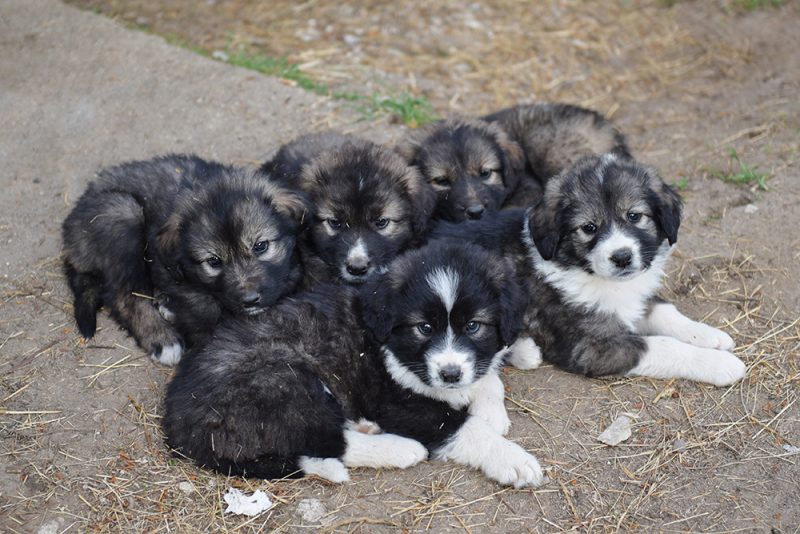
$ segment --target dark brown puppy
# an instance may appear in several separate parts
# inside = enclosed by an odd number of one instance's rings
[[[435,194],[418,172],[390,150],[365,140],[332,132],[303,136],[282,147],[273,159],[262,166],[262,170],[282,181],[307,193],[313,205],[313,219],[304,243],[303,252],[307,287],[325,281],[359,284],[383,270],[396,255],[415,243],[426,228],[435,204]]]
[[[75,297],[75,317],[82,336],[93,337],[96,327],[96,310],[104,304],[115,318],[159,363],[176,364],[185,346],[199,343],[207,337],[224,312],[233,315],[255,315],[295,289],[303,275],[294,243],[308,206],[304,198],[251,171],[205,161],[192,155],[170,155],[147,161],[130,162],[103,170],[87,189],[63,224],[65,272]]]
[[[411,134],[400,142],[396,150],[412,165],[418,169],[439,195],[435,217],[454,222],[481,218],[484,214],[497,211],[505,204],[509,196],[516,191],[523,168],[523,154],[518,144],[509,138],[503,130],[496,125],[476,119],[449,119],[425,127]]]
[[[484,120],[497,124],[522,148],[525,158],[525,176],[521,181],[521,186],[506,202],[505,207],[526,207],[534,205],[541,197],[542,190],[548,179],[571,167],[584,156],[612,153],[621,158],[632,158],[623,134],[609,120],[594,110],[563,103],[540,103],[528,105],[518,105],[487,115]]]

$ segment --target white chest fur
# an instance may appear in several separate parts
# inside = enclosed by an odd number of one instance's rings
[[[647,310],[648,301],[656,292],[661,285],[666,263],[672,250],[665,242],[658,251],[649,268],[633,278],[623,279],[610,279],[591,274],[578,267],[563,267],[551,261],[543,260],[531,238],[527,220],[523,232],[523,236],[533,268],[550,286],[556,289],[569,304],[604,313],[613,314],[631,330],[635,330],[636,323],[640,321]]]

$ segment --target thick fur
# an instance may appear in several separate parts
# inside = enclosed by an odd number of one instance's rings
[[[349,286],[320,285],[314,291],[289,298],[258,317],[234,320],[219,326],[216,337],[190,361],[181,364],[167,391],[163,423],[168,444],[178,452],[222,473],[269,478],[315,474],[336,482],[347,480],[346,466],[407,467],[429,455],[475,466],[500,483],[522,486],[541,483],[542,472],[534,457],[501,436],[509,428],[497,369],[520,327],[526,298],[509,264],[475,246],[434,243],[396,259],[385,274],[370,279],[362,288],[360,300]]]
[[[397,150],[411,165],[416,166],[439,195],[435,217],[454,222],[480,218],[485,214],[498,211],[517,188],[523,168],[523,154],[519,145],[508,137],[504,131],[496,125],[477,119],[448,119],[423,128],[411,134],[397,146]]]
[[[259,313],[296,288],[303,274],[294,244],[309,205],[302,196],[250,171],[206,161],[191,155],[169,155],[146,161],[131,162],[103,170],[87,189],[63,223],[65,271],[75,298],[75,316],[81,334],[88,339],[95,334],[97,309],[103,305],[153,358],[165,364],[176,364],[183,348],[203,342],[223,314],[248,315]]]
[[[484,120],[499,125],[513,141],[521,145],[525,158],[525,176],[544,187],[548,179],[568,169],[584,156],[612,153],[621,158],[632,158],[624,136],[609,120],[594,110],[563,103],[538,103],[510,107],[486,116]],[[539,200],[539,196],[532,198],[521,190],[505,204],[510,207],[529,207]]]
[[[531,210],[509,210],[487,220],[458,225],[440,224],[432,235],[471,240],[504,252],[526,276],[532,296],[525,317],[525,329],[540,350],[543,358],[567,370],[589,376],[620,374],[686,378],[722,386],[738,381],[746,372],[743,363],[730,352],[734,342],[723,332],[689,319],[656,297],[671,249],[677,238],[682,206],[677,194],[653,170],[626,158],[607,155],[586,157],[571,169],[548,180],[543,200]]]
[[[303,250],[307,287],[319,282],[339,281],[358,284],[384,269],[392,259],[406,248],[416,244],[417,237],[426,229],[435,204],[435,193],[414,168],[410,167],[392,151],[364,140],[331,132],[303,136],[282,147],[273,159],[262,166],[262,170],[282,181],[307,192],[314,206],[314,216]]]

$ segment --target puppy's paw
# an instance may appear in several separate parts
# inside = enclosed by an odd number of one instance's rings
[[[544,474],[537,459],[518,445],[505,439],[497,452],[483,465],[483,471],[487,477],[503,485],[512,485],[517,488],[541,485],[545,479]]]
[[[474,403],[470,408],[470,413],[486,422],[493,431],[503,436],[507,434],[510,428],[511,423],[504,405],[502,399],[498,402],[494,402]]]
[[[151,358],[156,362],[168,366],[173,366],[177,365],[181,358],[183,351],[183,344],[179,341],[175,342],[165,346],[158,344],[154,344],[151,346],[150,353]]]
[[[378,434],[382,433],[382,430],[378,424],[365,418],[361,418],[358,422],[350,421],[348,423],[348,428],[360,433],[372,435]]]
[[[540,349],[531,337],[520,337],[510,348],[510,354],[507,362],[516,368],[525,370],[534,369],[540,366],[542,362],[542,358]]]
[[[735,342],[728,334],[723,331],[708,325],[698,322],[684,332],[686,337],[685,341],[695,346],[726,351],[731,351],[735,346]]]
[[[744,377],[746,372],[746,365],[737,357],[731,353],[726,351],[708,350],[704,356],[707,360],[708,372],[708,378],[707,382],[719,387],[726,386],[736,383]]]
[[[427,458],[428,452],[425,446],[418,441],[393,434],[364,434],[348,428],[345,432],[346,448],[342,459],[344,464],[350,467],[366,467],[379,468],[384,467],[407,468]]]
[[[163,302],[158,302],[157,308],[161,316],[167,321],[171,323],[175,321],[175,313],[168,308]]]
[[[398,437],[406,442],[394,449],[395,455],[395,460],[392,466],[402,469],[410,467],[426,459],[428,455],[427,448],[419,442],[413,439]]]
[[[347,467],[337,458],[320,458],[301,456],[298,460],[298,464],[306,475],[314,475],[334,483],[341,483],[348,482],[350,479]]]

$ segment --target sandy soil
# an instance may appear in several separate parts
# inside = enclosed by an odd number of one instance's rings
[[[240,0],[157,2],[153,0],[73,0],[118,19],[117,32],[127,23],[210,50],[248,49],[299,61],[310,75],[337,88],[396,95],[406,92],[427,97],[438,114],[481,113],[520,101],[558,99],[592,106],[610,115],[626,132],[638,158],[659,168],[668,181],[679,186],[686,202],[686,218],[663,295],[689,315],[725,329],[737,339],[737,354],[748,363],[748,378],[733,387],[720,389],[682,381],[615,379],[589,380],[546,367],[532,371],[506,370],[507,404],[513,423],[510,437],[538,456],[552,480],[542,488],[517,490],[498,487],[469,469],[430,461],[404,471],[354,470],[352,483],[338,487],[313,478],[293,482],[226,479],[170,457],[160,438],[161,395],[171,370],[156,366],[104,315],[98,336],[88,344],[80,341],[72,322],[70,298],[59,269],[58,225],[93,170],[102,165],[166,150],[206,150],[210,156],[243,163],[256,161],[299,132],[333,126],[394,140],[404,129],[383,116],[364,124],[351,104],[308,96],[308,103],[291,104],[266,139],[253,139],[265,129],[256,121],[223,143],[197,132],[202,124],[188,124],[185,134],[124,137],[112,130],[63,147],[84,155],[80,174],[46,189],[35,172],[58,173],[57,167],[2,176],[11,186],[0,220],[4,268],[0,319],[0,525],[10,531],[139,531],[306,530],[384,532],[423,530],[481,532],[661,530],[710,532],[747,531],[795,532],[800,524],[800,455],[800,286],[800,206],[800,6],[796,3],[747,11],[741,2],[628,2],[596,4],[573,1],[528,3],[500,0],[482,4],[458,0],[431,7],[429,2],[357,2],[345,8],[332,1],[259,3]],[[278,505],[254,520],[224,514],[222,495],[229,486],[268,491]],[[614,448],[599,443],[595,437],[621,413],[635,413],[633,437]],[[729,183],[719,178],[740,171],[731,150],[749,167],[767,174],[766,189]],[[259,119],[282,107],[277,100],[263,109],[243,109],[225,100],[227,114]],[[321,519],[304,519],[297,509],[303,499],[318,499],[326,511]],[[5,59],[0,74],[27,75],[11,61]],[[42,198],[41,205],[22,204],[22,198]],[[49,139],[41,137],[30,142],[44,148]],[[13,193],[23,180],[25,193]]]

